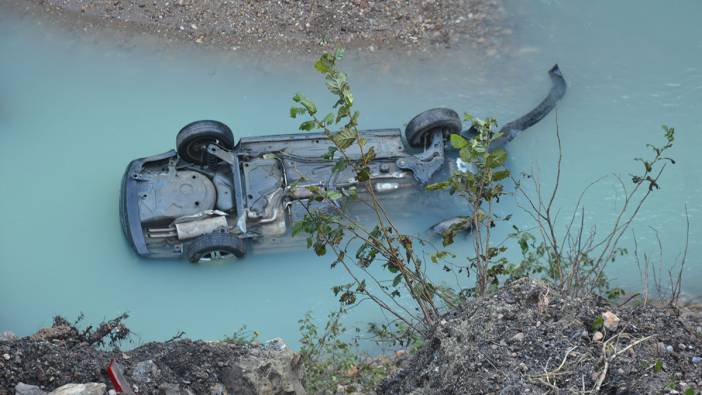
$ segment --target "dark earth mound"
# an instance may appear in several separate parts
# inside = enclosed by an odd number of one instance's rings
[[[378,392],[384,394],[437,394],[491,393],[508,394],[539,393],[596,393],[623,394],[698,393],[702,390],[702,319],[698,313],[687,309],[646,305],[617,307],[602,299],[571,299],[562,297],[555,291],[536,281],[521,280],[508,286],[492,296],[468,302],[459,310],[445,317],[419,352],[407,359],[399,373],[383,382]],[[610,320],[597,319],[607,312],[614,313],[620,320],[613,330],[616,318],[610,314]]]
[[[129,383],[142,394],[218,394],[222,393],[253,394],[264,392],[270,394],[287,394],[304,393],[301,380],[303,375],[299,357],[280,341],[274,341],[266,345],[255,345],[181,340],[159,343],[149,343],[127,352],[113,351],[101,351],[85,342],[76,342],[75,332],[66,326],[56,326],[39,331],[34,336],[8,341],[0,341],[0,394],[13,393],[17,383],[22,383],[40,386],[42,390],[48,391],[69,383],[83,383],[94,382],[107,384],[107,388],[113,388],[105,371],[112,358],[122,364]]]

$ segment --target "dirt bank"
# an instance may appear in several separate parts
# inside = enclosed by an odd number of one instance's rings
[[[134,0],[31,0],[25,1],[9,0],[17,6],[48,14],[54,19],[64,19],[72,28],[89,30],[106,26],[132,32],[136,31],[145,32],[168,39],[184,40],[204,45],[211,45],[234,49],[238,48],[290,52],[318,52],[336,46],[377,49],[447,47],[459,44],[494,48],[511,32],[505,25],[505,11],[501,0],[393,0],[383,1],[361,0],[263,0],[259,1],[225,0],[202,1],[188,0],[156,1]]]
[[[669,307],[633,306],[616,307],[601,299],[586,300],[563,298],[556,292],[537,282],[524,280],[510,286],[488,298],[471,301],[442,321],[421,351],[407,360],[399,373],[382,384],[378,393],[387,394],[483,393],[506,394],[545,393],[598,393],[621,394],[699,393],[702,389],[702,320],[699,312]],[[613,313],[620,320],[614,329],[614,316],[603,322],[597,319],[607,312]]]
[[[82,340],[78,333],[65,326],[56,326],[39,331],[34,336],[0,342],[0,395],[15,393],[17,386],[38,386],[35,392],[27,391],[22,393],[33,394],[49,391],[70,383],[103,383],[107,389],[113,388],[105,370],[113,358],[124,366],[125,375],[134,390],[141,394],[296,394],[305,393],[302,383],[302,368],[298,356],[280,341],[274,341],[266,345],[233,344],[229,343],[182,340],[149,343],[127,352],[100,350]]]

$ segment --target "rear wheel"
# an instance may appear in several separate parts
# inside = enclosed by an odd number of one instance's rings
[[[438,129],[442,130],[447,135],[453,133],[459,133],[462,127],[462,123],[460,118],[454,110],[446,108],[435,108],[423,112],[414,117],[408,124],[405,130],[405,135],[408,145],[413,148],[424,148],[428,139],[432,132]]]
[[[235,144],[234,137],[230,128],[223,123],[217,121],[205,120],[190,123],[181,129],[177,136],[176,142],[177,152],[182,159],[195,164],[204,164],[208,163],[208,154],[206,150],[209,144],[216,144],[228,150],[234,149]]]
[[[236,236],[229,233],[212,233],[203,235],[186,245],[184,252],[188,260],[193,263],[230,259],[234,257],[241,258],[246,254],[246,248],[244,242]]]

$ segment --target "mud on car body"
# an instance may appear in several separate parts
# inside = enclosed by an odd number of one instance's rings
[[[356,185],[361,193],[367,185],[357,181],[351,167],[335,173],[334,162],[324,157],[333,144],[324,133],[288,134],[241,138],[237,143],[230,128],[221,122],[206,120],[191,123],[182,128],[176,137],[176,149],[161,154],[134,160],[127,166],[121,187],[120,214],[124,234],[137,254],[147,257],[171,257],[184,256],[192,262],[238,257],[243,257],[252,245],[277,242],[290,237],[290,230],[295,221],[302,219],[308,207],[324,208],[324,204],[313,201],[310,186],[341,192]],[[451,109],[437,108],[423,112],[412,119],[403,132],[399,129],[380,129],[360,131],[367,145],[374,148],[376,155],[370,166],[371,185],[380,196],[410,196],[440,171],[457,160],[456,153],[449,149],[445,139],[452,133],[461,133],[470,139],[472,130],[461,131],[462,123],[457,113]],[[553,84],[547,96],[534,110],[502,127],[503,136],[492,149],[505,144],[548,114],[565,93],[566,84],[557,65],[548,71]],[[357,146],[347,148],[347,154],[351,160],[361,157]]]

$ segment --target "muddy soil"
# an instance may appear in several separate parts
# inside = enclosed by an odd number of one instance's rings
[[[702,385],[702,315],[697,311],[681,308],[634,305],[617,306],[599,298],[581,299],[565,298],[543,284],[530,280],[522,280],[503,289],[493,296],[469,302],[443,320],[421,350],[406,361],[399,373],[383,382],[378,392],[382,394],[430,394],[479,393],[484,394],[565,393],[651,394],[670,393],[701,393]],[[616,328],[608,329],[597,318],[610,311],[620,320]]]

